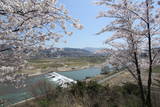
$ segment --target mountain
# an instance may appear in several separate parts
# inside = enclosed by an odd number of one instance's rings
[[[87,48],[83,48],[83,49],[91,52],[94,53],[99,50],[104,49],[102,48],[97,48],[89,47],[85,47]]]
[[[66,48],[62,49],[62,50],[57,52],[57,55],[64,56],[75,56],[73,57],[80,56],[91,56],[94,54],[91,52],[83,49],[73,48]]]
[[[87,56],[91,56],[95,55],[91,52],[84,49],[72,48],[51,48],[47,49],[40,50],[33,56],[31,57],[36,58],[47,58],[58,57],[62,57],[60,56],[65,57],[74,57]]]
[[[91,52],[95,55],[101,56],[105,56],[109,54],[108,53],[105,48],[98,48],[86,47],[87,48],[82,48],[84,49]]]

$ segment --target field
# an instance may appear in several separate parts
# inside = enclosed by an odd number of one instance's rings
[[[92,66],[99,65],[105,62],[106,57],[100,56],[92,56],[88,57],[64,57],[60,58],[44,59],[32,59],[28,61],[27,69],[23,71],[25,73],[34,74],[42,72],[46,72],[57,71],[55,72],[62,71],[68,71],[77,69],[81,69],[86,68]]]

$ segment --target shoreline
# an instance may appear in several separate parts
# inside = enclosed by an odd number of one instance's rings
[[[29,73],[28,74],[26,73],[29,77],[33,77],[33,76],[39,76],[39,75],[47,74],[47,73],[51,73],[51,72],[70,72],[71,71],[83,70],[84,69],[92,68],[92,67],[99,68],[102,66],[102,64],[90,65],[90,66],[82,66],[82,67],[69,67],[69,68],[61,67],[61,68],[56,68],[56,71],[55,68],[48,69],[48,71],[46,70],[46,72],[42,72],[42,70],[39,71],[40,72],[32,73],[32,74],[29,74]],[[55,70],[55,71],[54,71]]]
[[[86,69],[94,67],[96,68],[100,68],[101,66],[101,64],[97,64],[99,65],[88,66],[84,66],[76,68],[71,70],[59,71],[57,72],[67,72],[81,70]],[[32,101],[36,98],[35,97],[31,97],[31,98],[26,99],[10,105],[7,107],[13,107],[17,105],[20,105],[27,102]],[[39,73],[30,74],[29,77],[41,75],[49,73],[50,72],[44,72],[46,73],[41,72],[37,72]]]

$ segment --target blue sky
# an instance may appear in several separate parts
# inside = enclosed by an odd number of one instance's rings
[[[82,30],[73,30],[74,34],[70,37],[66,36],[58,43],[57,42],[56,47],[69,47],[76,48],[93,47],[100,48],[105,47],[104,42],[106,38],[109,33],[107,33],[100,35],[95,35],[96,32],[100,31],[102,27],[104,27],[107,23],[107,19],[96,19],[96,17],[98,14],[98,12],[103,10],[105,8],[98,6],[97,6],[93,4],[94,0],[59,0],[59,3],[64,4],[65,8],[66,8],[69,10],[69,14],[75,18],[78,19],[80,19],[80,23],[84,26],[84,29]],[[67,43],[63,43],[64,40],[67,40]]]

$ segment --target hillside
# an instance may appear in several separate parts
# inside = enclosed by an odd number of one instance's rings
[[[49,48],[51,49],[46,49],[40,50],[33,56],[31,57],[36,58],[47,58],[62,57],[74,57],[89,56],[94,56],[95,54],[94,53],[84,49],[72,48],[61,48],[63,49],[57,48]]]

